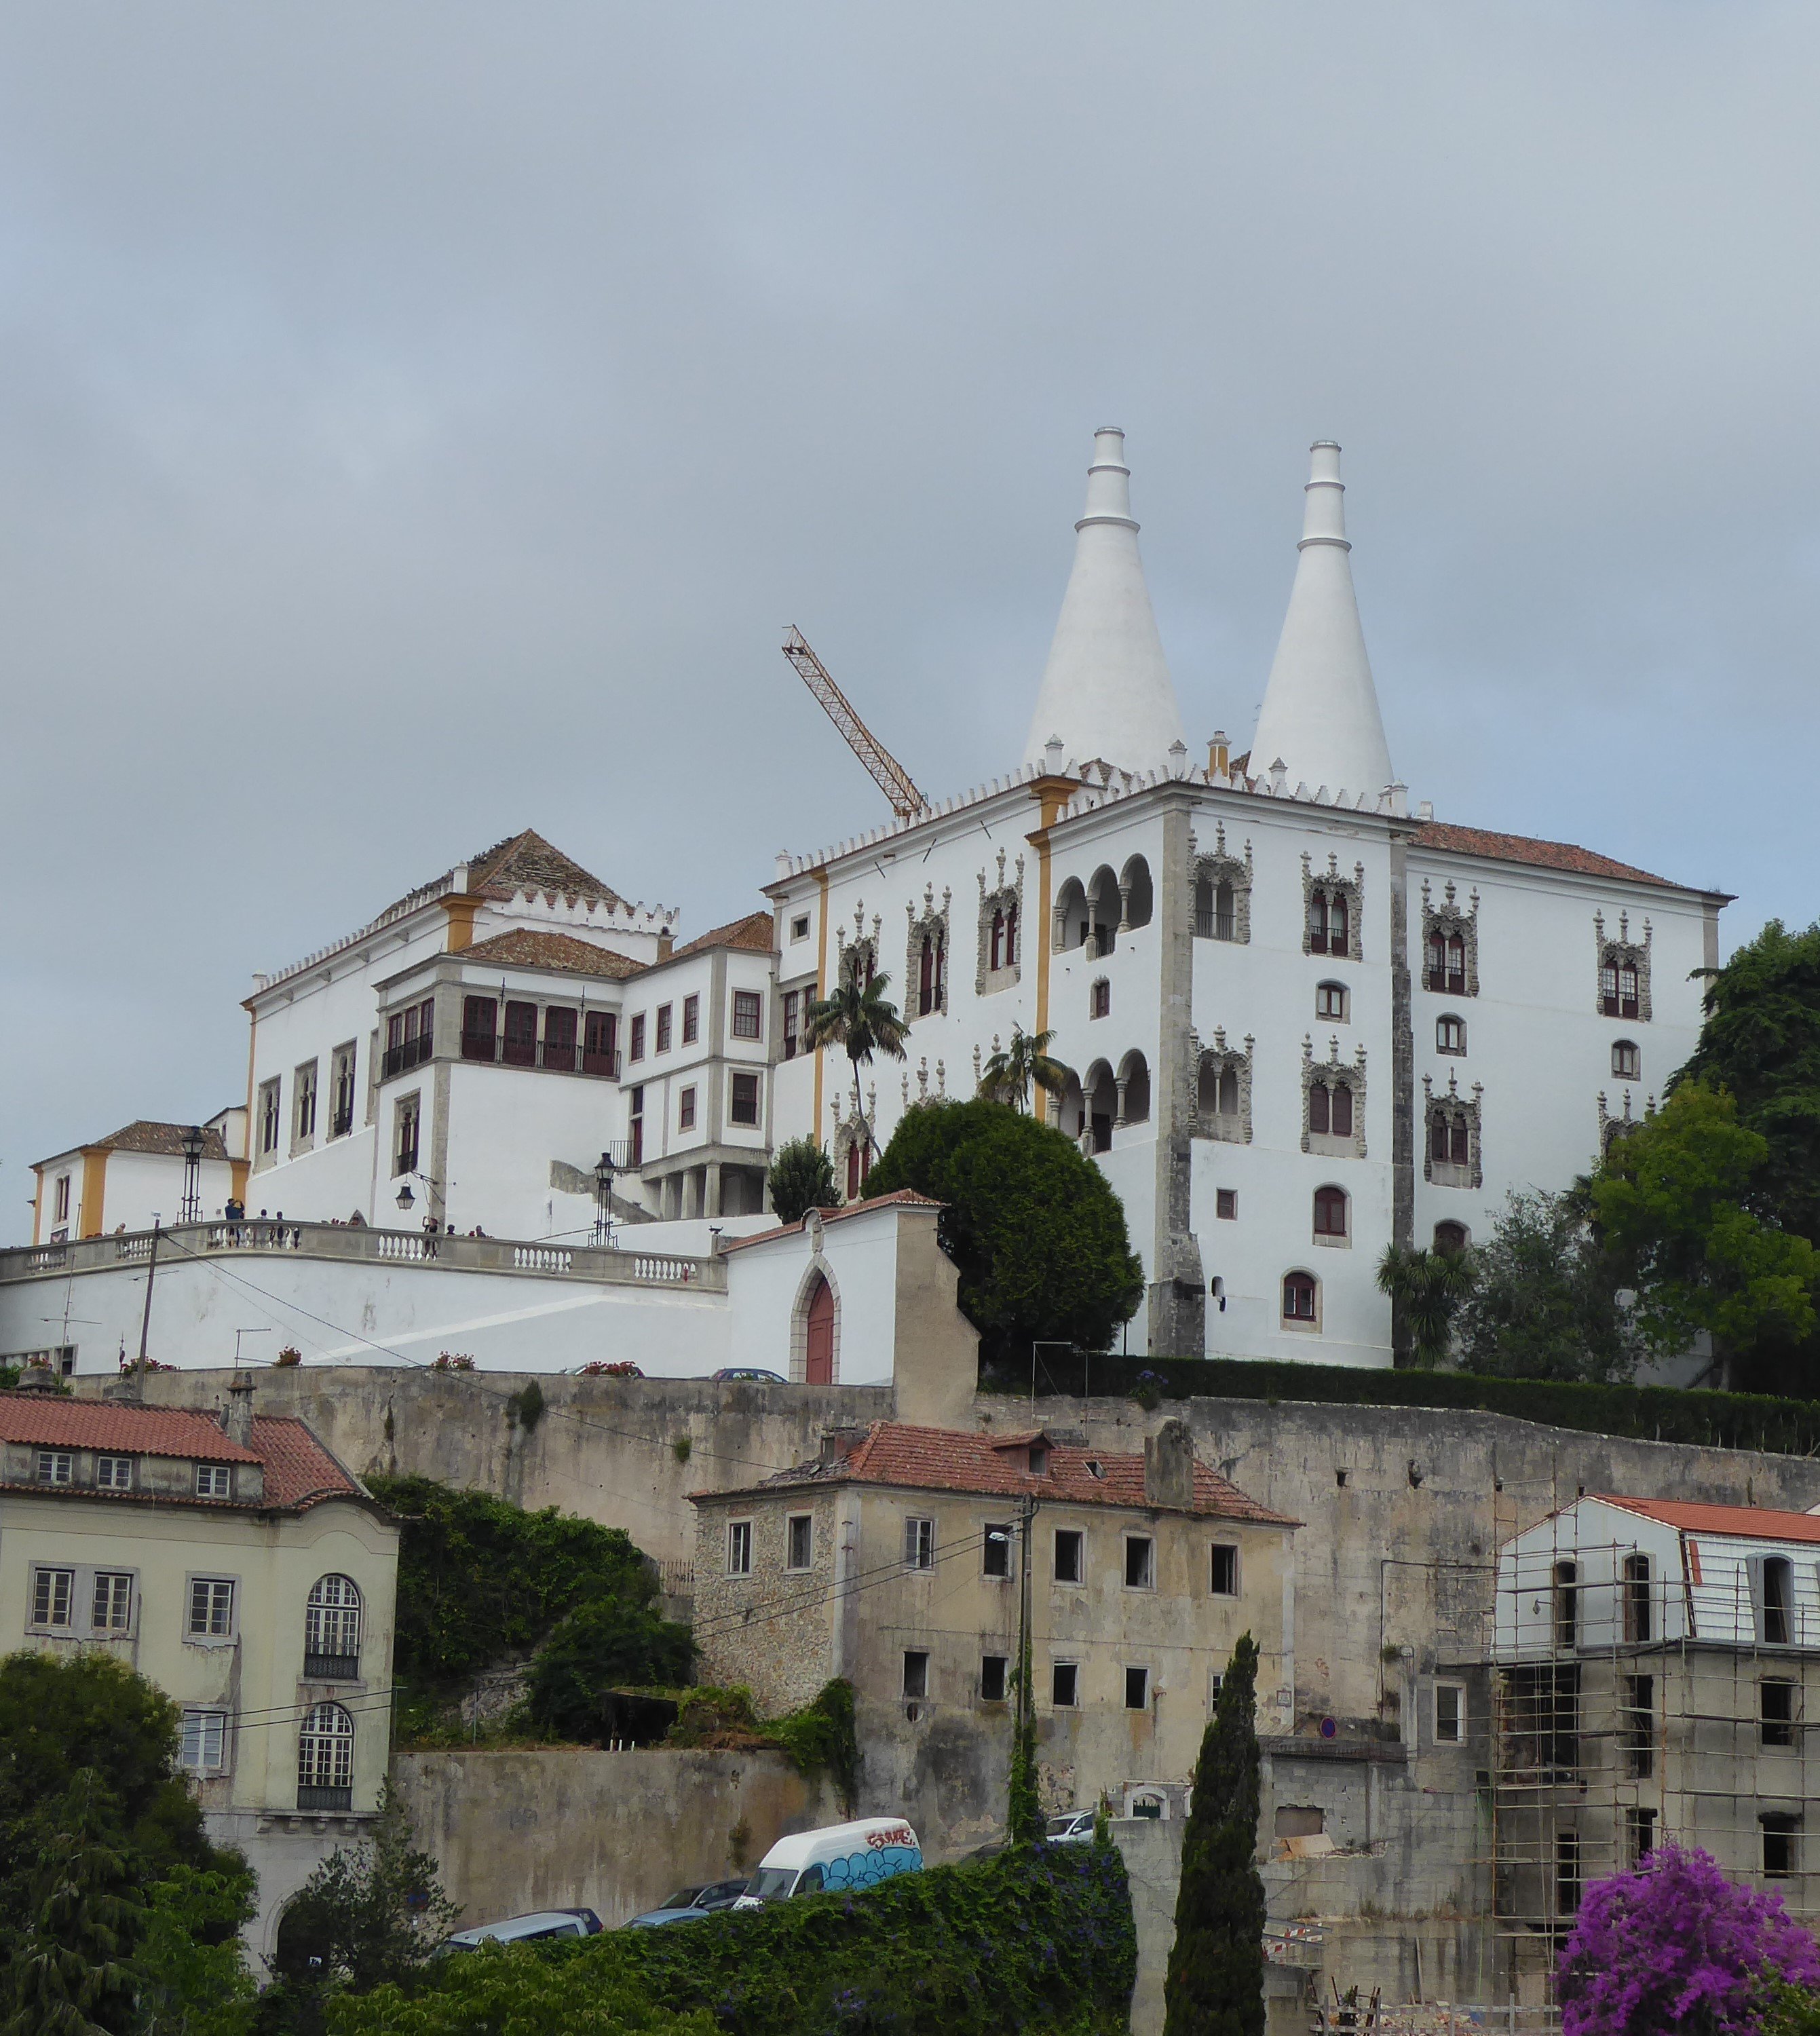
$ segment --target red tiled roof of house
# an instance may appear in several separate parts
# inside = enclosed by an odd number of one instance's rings
[[[1070,1445],[1049,1444],[1045,1470],[1036,1473],[1027,1468],[1027,1450],[1041,1431],[996,1434],[989,1431],[952,1431],[877,1421],[844,1454],[826,1464],[816,1459],[779,1473],[742,1492],[704,1492],[690,1495],[700,1500],[813,1483],[853,1482],[897,1487],[1156,1510],[1145,1495],[1144,1459],[1141,1454],[1113,1454]],[[1301,1523],[1259,1504],[1207,1465],[1196,1461],[1193,1514],[1289,1526]]]
[[[231,1441],[213,1416],[202,1412],[0,1391],[0,1442],[62,1449],[84,1449],[216,1463],[262,1463],[266,1472],[261,1510],[300,1510],[326,1497],[366,1497],[363,1489],[299,1419],[254,1416],[251,1448]],[[57,1495],[143,1499],[144,1493],[112,1494],[60,1487]],[[165,1502],[220,1506],[237,1502],[187,1498]]]
[[[825,1223],[842,1220],[875,1209],[895,1205],[938,1209],[945,1205],[914,1190],[904,1189],[842,1205],[816,1211]],[[780,1225],[740,1239],[723,1241],[720,1247],[721,1256],[788,1234],[799,1233],[805,1228],[809,1218],[806,1216],[794,1223]]]
[[[640,972],[642,963],[570,934],[529,928],[512,928],[458,951],[462,962],[477,961],[505,967],[526,967],[623,980]]]
[[[191,1125],[138,1119],[104,1138],[92,1142],[96,1148],[180,1158],[183,1156],[183,1140]],[[226,1161],[229,1156],[219,1132],[206,1130],[200,1157],[209,1160]]]
[[[774,923],[771,912],[759,911],[706,932],[674,950],[671,960],[718,948],[729,948],[757,952],[770,953],[774,943]]]
[[[1411,846],[1548,868],[1581,875],[1641,882],[1682,889],[1668,880],[1576,846],[1431,820],[1424,824],[1411,840]]]
[[[469,890],[492,897],[507,898],[520,892],[542,892],[616,903],[624,902],[612,888],[530,829],[498,843],[469,860]]]
[[[1703,1502],[1647,1500],[1614,1495],[1588,1494],[1607,1503],[1688,1533],[1820,1544],[1820,1515],[1762,1508]]]

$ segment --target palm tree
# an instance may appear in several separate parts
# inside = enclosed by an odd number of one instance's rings
[[[1019,1112],[1028,1108],[1032,1086],[1049,1095],[1061,1096],[1072,1072],[1067,1066],[1049,1056],[1048,1050],[1055,1035],[1051,1029],[1030,1035],[1015,1023],[1008,1047],[996,1051],[985,1065],[978,1092],[985,1099],[1002,1102]]]
[[[807,1015],[804,1044],[810,1051],[835,1045],[844,1047],[852,1065],[854,1089],[854,1118],[863,1126],[869,1146],[876,1146],[870,1126],[865,1120],[861,1097],[860,1069],[879,1052],[900,1061],[906,1058],[908,1026],[885,995],[889,975],[879,973],[862,982],[851,960],[842,968],[836,987],[827,998],[811,1005]]]
[[[1388,1246],[1377,1270],[1377,1284],[1400,1311],[1411,1337],[1412,1361],[1420,1368],[1434,1369],[1449,1355],[1453,1317],[1474,1284],[1475,1273],[1468,1254]]]

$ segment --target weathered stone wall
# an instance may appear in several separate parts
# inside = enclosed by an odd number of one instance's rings
[[[740,1684],[752,1688],[761,1716],[776,1716],[809,1702],[837,1671],[835,1631],[839,1612],[834,1595],[837,1548],[836,1491],[810,1486],[770,1496],[755,1506],[715,1501],[699,1506],[699,1533],[694,1574],[694,1623],[702,1650],[697,1673],[704,1683]],[[787,1569],[787,1520],[806,1514],[812,1521],[812,1563],[807,1570]],[[734,1521],[750,1524],[752,1564],[748,1573],[736,1577],[727,1574],[728,1529]]]
[[[418,1842],[440,1861],[443,1885],[468,1925],[544,1908],[588,1906],[610,1928],[658,1903],[677,1887],[724,1878],[752,1868],[782,1835],[841,1820],[841,1808],[827,1783],[805,1780],[781,1753],[650,1750],[615,1753],[585,1750],[409,1753],[397,1757],[395,1780],[416,1826]]]

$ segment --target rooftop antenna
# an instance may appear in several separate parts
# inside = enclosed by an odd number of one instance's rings
[[[884,794],[900,820],[910,820],[930,810],[929,804],[895,758],[872,736],[797,628],[792,624],[786,629],[782,650],[813,696]]]

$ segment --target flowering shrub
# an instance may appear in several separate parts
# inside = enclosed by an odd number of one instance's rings
[[[459,1371],[469,1372],[477,1369],[476,1361],[473,1355],[443,1351],[430,1363],[430,1371],[441,1372]]]
[[[611,1361],[596,1359],[585,1363],[581,1367],[578,1375],[586,1377],[643,1378],[645,1374],[635,1362],[629,1360]]]
[[[1667,1844],[1634,1868],[1588,1888],[1557,1975],[1566,2036],[1757,2036],[1769,1993],[1778,1981],[1807,1987],[1820,1984],[1820,1954],[1810,1935],[1785,1915],[1780,1893],[1762,1894],[1729,1881],[1708,1853]]]

